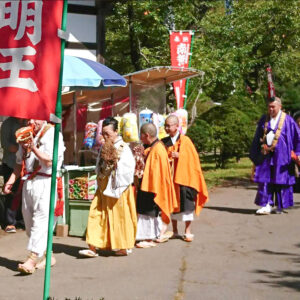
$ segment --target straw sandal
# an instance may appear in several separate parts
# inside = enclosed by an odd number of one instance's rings
[[[82,255],[80,256],[91,258],[98,257],[98,253],[97,253],[90,249],[82,249],[84,250],[79,250],[79,255]]]
[[[38,261],[35,267],[37,269],[45,269],[46,263],[46,256],[45,254],[39,262]],[[56,264],[56,260],[54,256],[52,254],[51,257],[51,267],[52,267]]]
[[[192,242],[194,238],[194,234],[184,234],[183,236],[183,240],[187,242]]]
[[[169,239],[169,237],[164,235],[161,235],[163,236],[159,236],[156,240],[155,238],[154,242],[159,243],[163,243],[168,241]]]
[[[114,251],[115,256],[126,256],[131,252],[126,249],[119,249],[121,250]]]
[[[19,264],[17,269],[18,269],[19,272],[26,275],[29,275],[34,273],[36,269],[36,265],[39,259],[37,255],[33,253],[31,253],[28,257],[26,261],[22,264]],[[34,262],[32,267],[27,267],[26,264],[30,261]]]
[[[136,244],[136,248],[146,248],[155,247],[156,245],[153,241],[147,242],[149,241],[140,241],[140,242]]]
[[[16,233],[16,227],[13,225],[10,225],[6,226],[6,227],[4,231],[7,233]]]
[[[165,232],[163,236],[170,239],[171,238],[174,236],[174,232],[172,231],[169,231]]]

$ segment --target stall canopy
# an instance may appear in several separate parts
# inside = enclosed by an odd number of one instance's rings
[[[159,66],[128,74],[123,76],[127,83],[126,87],[109,87],[97,89],[84,89],[71,91],[62,95],[62,104],[65,109],[63,126],[65,143],[70,143],[74,153],[70,153],[70,158],[65,160],[77,162],[76,156],[80,151],[83,138],[84,125],[88,122],[96,122],[109,116],[121,116],[128,111],[137,113],[143,109],[147,108],[162,114],[166,112],[166,85],[170,84],[175,81],[194,77],[205,74],[203,72],[189,68],[182,68],[166,66]]]
[[[132,73],[123,76],[127,81],[127,87],[109,87],[104,89],[92,90],[82,90],[69,92],[63,95],[62,100],[62,104],[66,106],[74,103],[74,94],[76,94],[76,99],[77,103],[90,103],[108,100],[119,99],[129,97],[129,101],[131,101],[135,94],[146,87],[152,87],[169,84],[175,81],[195,77],[203,74],[203,72],[190,68],[182,68],[167,66],[159,66]]]

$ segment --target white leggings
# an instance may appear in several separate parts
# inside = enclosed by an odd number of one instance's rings
[[[51,181],[51,177],[37,176],[34,179],[25,181],[23,186],[22,195],[22,212],[25,224],[26,232],[29,238],[27,249],[32,252],[35,252],[40,257],[43,255],[47,247],[48,226],[49,212],[50,199]]]

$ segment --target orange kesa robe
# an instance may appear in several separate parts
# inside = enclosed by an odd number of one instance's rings
[[[153,146],[146,149],[145,154],[147,157],[143,176],[140,189],[146,192],[150,192],[155,194],[154,201],[159,207],[161,211],[161,216],[164,223],[169,224],[170,220],[170,215],[174,210],[177,206],[175,189],[172,181],[172,177],[169,163],[168,162],[168,155],[166,150],[164,146],[161,142],[156,142]]]
[[[195,212],[198,216],[200,212],[205,203],[208,201],[208,193],[207,188],[202,171],[199,156],[194,145],[190,139],[190,138],[181,134],[179,138],[174,145],[167,148],[169,156],[171,160],[171,151],[179,152],[179,158],[173,161],[174,182],[175,190],[176,190],[177,208],[174,212],[179,212],[180,208],[180,185],[190,187],[194,189],[198,192],[197,197],[195,201]]]

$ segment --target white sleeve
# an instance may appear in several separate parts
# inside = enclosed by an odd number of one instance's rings
[[[116,198],[120,198],[121,194],[126,190],[131,183],[133,183],[134,178],[135,164],[135,160],[131,151],[129,147],[125,143],[123,151],[117,165],[116,176],[116,187],[113,187],[112,182],[112,175],[110,175],[107,186],[103,194],[110,197]]]
[[[135,161],[134,157],[131,150],[127,144],[125,144],[124,149],[119,161],[118,162],[116,174],[117,174],[117,179],[120,186],[127,186],[134,182]]]
[[[48,154],[53,160],[53,153],[54,139],[54,135],[55,131],[53,126],[52,128],[49,129],[41,139],[41,141],[40,139],[41,145],[39,149],[42,152]],[[58,147],[58,163],[57,167],[60,168],[62,164],[64,156],[65,146],[64,147],[63,137],[61,133],[62,132],[59,132]]]
[[[54,135],[54,127],[52,127],[46,131],[44,135],[40,140],[40,145],[39,150],[44,153],[49,155],[52,159],[53,153]]]

